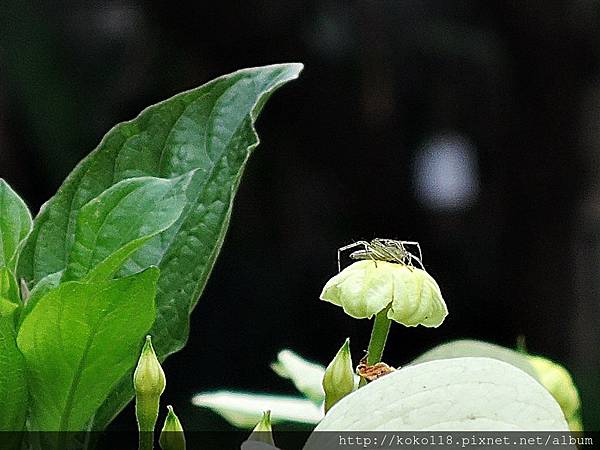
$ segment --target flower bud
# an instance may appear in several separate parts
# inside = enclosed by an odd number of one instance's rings
[[[347,314],[355,318],[370,318],[390,306],[387,314],[388,318],[406,326],[413,326],[422,325],[428,327],[436,327],[440,325],[448,314],[447,308],[436,281],[424,270],[402,264],[383,261],[361,260],[350,265],[328,281],[321,294],[321,299],[342,307]]]
[[[272,434],[271,415],[271,411],[265,411],[260,422],[256,425],[248,439],[248,441],[253,441],[262,443],[271,446],[275,446]]]
[[[159,438],[159,443],[162,450],[186,450],[186,442],[183,428],[178,418],[175,414],[171,405],[168,405],[168,413],[164,423],[164,425]]]
[[[157,358],[151,342],[151,336],[148,334],[136,368],[134,374],[134,386],[137,394],[150,395],[160,396],[164,392],[166,385],[165,374]]]
[[[151,341],[151,336],[147,336],[136,368],[134,373],[133,380],[136,396],[136,415],[140,432],[153,432],[157,420],[160,397],[164,391],[166,386],[165,374],[155,354]]]
[[[343,345],[326,369],[323,378],[323,388],[325,392],[325,401],[324,405],[325,413],[336,403],[347,395],[351,393],[355,390],[355,379],[349,345],[349,339],[346,339]]]
[[[550,392],[559,404],[572,431],[580,431],[582,426],[580,419],[581,401],[576,387],[570,374],[563,366],[543,357],[528,355],[528,361],[532,365],[537,376],[538,381]]]

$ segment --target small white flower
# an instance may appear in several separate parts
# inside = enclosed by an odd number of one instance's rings
[[[355,318],[370,318],[390,306],[386,317],[406,326],[438,327],[449,313],[437,283],[426,271],[403,264],[383,261],[363,260],[354,263],[347,267],[328,281],[321,294],[321,299],[342,307],[347,314]]]

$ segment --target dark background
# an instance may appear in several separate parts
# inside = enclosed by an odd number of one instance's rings
[[[338,309],[317,299],[323,285],[336,271],[336,248],[355,240],[385,237],[420,241],[427,268],[439,282],[451,314],[439,329],[393,327],[385,360],[400,365],[444,340],[466,337],[478,338],[513,347],[518,335],[525,334],[529,350],[562,362],[573,372],[584,402],[586,428],[600,430],[600,6],[596,0],[546,1],[408,0],[359,2],[300,1],[56,2],[3,1],[0,6],[0,174],[23,196],[34,211],[49,198],[72,167],[94,147],[113,124],[133,117],[145,106],[239,68],[279,62],[304,62],[303,76],[273,96],[257,124],[262,143],[251,160],[239,192],[229,234],[210,281],[194,313],[189,345],[165,362],[168,384],[165,401],[175,405],[186,428],[227,428],[222,419],[190,405],[190,396],[199,391],[222,388],[292,392],[292,388],[273,374],[267,365],[285,346],[326,364],[348,335],[357,359],[367,345],[371,324],[350,319]],[[130,409],[114,426],[135,427]]]

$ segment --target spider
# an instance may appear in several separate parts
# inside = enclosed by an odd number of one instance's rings
[[[338,249],[338,271],[341,271],[341,253],[352,248],[361,246],[364,248],[350,253],[349,258],[356,260],[361,260],[370,259],[376,262],[383,261],[403,264],[412,267],[414,260],[424,271],[421,248],[418,242],[376,238],[370,242],[364,241],[359,241],[342,247]],[[406,246],[413,246],[417,249],[419,257],[406,250]]]

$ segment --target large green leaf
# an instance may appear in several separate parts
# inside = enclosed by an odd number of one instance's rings
[[[62,281],[77,280],[89,274],[92,279],[106,279],[113,275],[131,255],[152,237],[172,226],[181,214],[186,202],[185,192],[191,179],[191,174],[172,179],[165,179],[150,177],[143,177],[124,180],[116,184],[88,203],[80,210],[77,220],[74,243]]]
[[[108,132],[96,150],[83,160],[68,177],[55,196],[41,209],[20,258],[19,275],[34,285],[46,276],[65,269],[72,251],[78,214],[83,206],[116,183],[127,178],[146,176],[173,178],[195,170],[187,195],[186,207],[178,222],[142,247],[119,274],[126,275],[153,264],[161,268],[157,298],[157,319],[151,332],[159,358],[164,358],[184,346],[188,335],[190,314],[205,285],[223,241],[230,219],[233,201],[247,160],[259,141],[254,126],[257,117],[268,98],[278,87],[298,77],[302,64],[282,64],[242,70],[219,78],[200,87],[183,93],[148,108],[132,121],[121,123]],[[124,381],[97,417],[97,426],[104,427],[131,398],[132,392],[128,382]]]
[[[325,448],[338,443],[339,434],[318,432],[323,431],[451,431],[569,431],[561,410],[554,398],[535,380],[520,369],[498,360],[478,357],[437,360],[403,368],[381,378],[345,397],[334,406],[316,428],[303,449],[308,450]],[[379,442],[379,447],[385,447],[392,444]]]
[[[189,313],[202,290],[223,240],[230,216],[232,203],[243,169],[252,149],[259,143],[253,125],[263,105],[275,89],[298,76],[302,68],[301,64],[286,64],[247,69],[224,76],[198,88],[185,92],[144,110],[136,119],[116,125],[104,138],[97,149],[81,162],[69,176],[54,197],[45,205],[35,220],[34,227],[20,258],[19,275],[34,284],[46,276],[66,268],[73,247],[78,213],[84,205],[120,180],[143,176],[171,178],[197,170],[187,194],[188,204],[183,216],[172,229],[168,230],[138,253],[138,258],[146,264],[153,263],[161,268],[158,299],[159,319],[153,333],[157,352],[163,357],[181,348],[187,337]]]
[[[1,401],[0,410],[0,431],[21,431],[24,426],[27,409],[27,384],[24,360],[16,345],[16,335],[12,311],[15,305],[0,297],[0,302],[8,308],[0,307],[0,397]],[[1,439],[17,440],[17,435],[5,434]],[[4,442],[5,448],[12,448],[18,443],[14,442],[8,443]]]
[[[67,282],[48,292],[24,320],[19,330],[17,340],[18,346],[25,358],[28,370],[31,399],[30,425],[33,430],[56,431],[76,431],[85,429],[97,409],[117,383],[126,375],[131,373],[136,363],[143,338],[150,328],[155,318],[155,298],[158,269],[152,268],[138,274],[117,280],[91,283]]]
[[[27,236],[31,230],[32,222],[31,214],[23,201],[11,188],[4,180],[0,178],[0,266],[5,266],[14,272],[17,261],[20,244]]]

